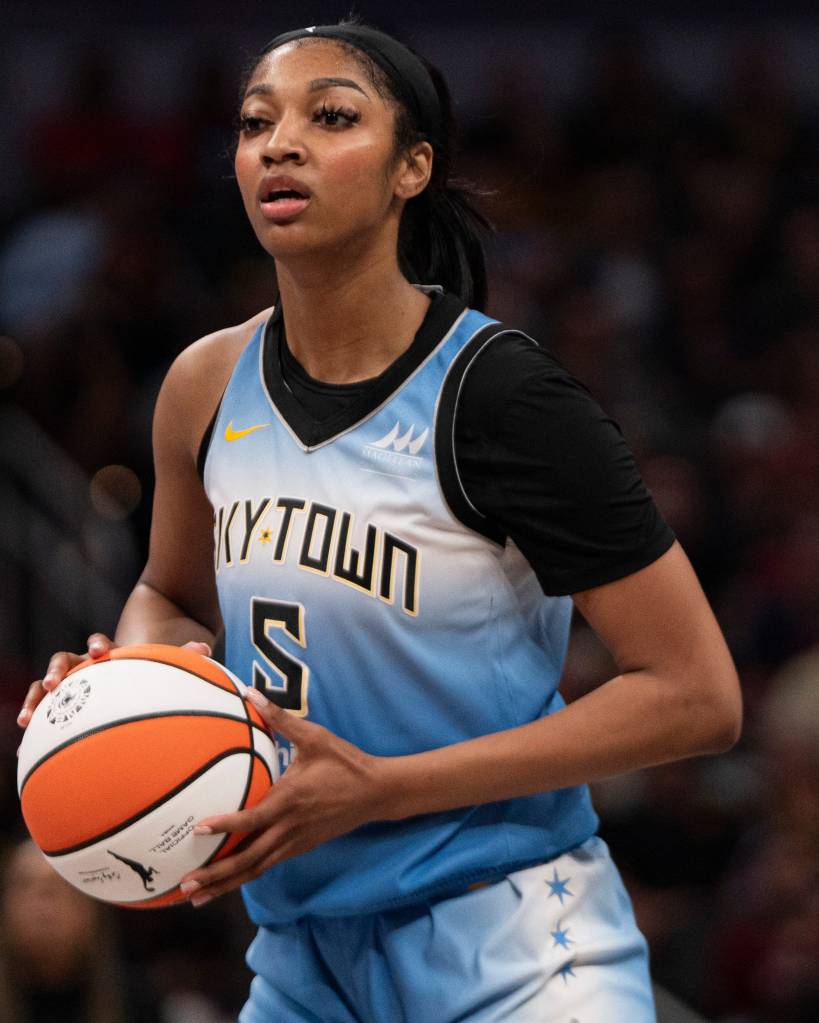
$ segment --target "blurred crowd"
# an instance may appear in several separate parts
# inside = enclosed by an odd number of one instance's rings
[[[713,89],[694,99],[674,86],[637,30],[615,27],[594,37],[593,57],[571,99],[555,99],[512,60],[498,62],[484,99],[464,117],[460,173],[486,192],[485,206],[499,230],[490,243],[492,314],[521,326],[553,350],[621,425],[661,509],[690,555],[725,632],[742,678],[747,713],[743,739],[732,753],[643,772],[597,786],[596,805],[651,947],[655,980],[709,1018],[729,1023],[812,1023],[819,1018],[819,98],[797,97],[774,48],[761,36],[738,35]],[[33,447],[68,461],[89,485],[60,529],[63,547],[110,568],[112,622],[144,555],[151,494],[150,417],[159,382],[173,357],[198,336],[255,314],[276,296],[272,267],[247,226],[229,162],[240,69],[204,57],[178,109],[139,118],[123,103],[116,62],[101,50],[81,54],[55,103],[26,127],[24,174],[0,224],[0,414],[17,448],[0,456],[6,486],[34,522],[44,512]],[[42,672],[44,651],[18,605],[52,608],[50,648],[81,649],[93,623],[60,612],[49,570],[58,556],[9,516],[1,520],[0,569],[15,588],[0,599],[8,629],[0,628],[0,826],[7,841],[0,921],[0,1018],[14,1022],[63,1019],[41,1007],[70,987],[89,1013],[65,1019],[180,1023],[234,1018],[249,977],[240,960],[249,932],[237,899],[197,912],[185,909],[153,914],[105,914],[49,877],[22,838],[14,784],[15,715],[26,683]],[[569,699],[609,677],[608,655],[579,620],[563,682]],[[123,977],[116,991],[93,972],[102,946]],[[37,953],[64,934],[76,968]],[[130,537],[127,558],[116,536],[100,548],[100,537],[113,521]],[[139,999],[117,999],[138,969],[146,971]],[[26,916],[19,908],[21,876],[37,909]]]

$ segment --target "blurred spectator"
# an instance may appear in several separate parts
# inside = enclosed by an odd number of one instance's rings
[[[41,203],[66,203],[94,192],[108,183],[113,176],[128,166],[132,143],[131,120],[121,102],[118,86],[115,58],[111,50],[88,49],[77,58],[70,81],[64,91],[64,98],[35,121],[28,140],[28,167],[35,200]]]
[[[638,160],[650,166],[664,161],[677,121],[679,103],[663,82],[652,61],[649,45],[639,27],[622,22],[606,25],[592,39],[590,49],[594,63],[587,80],[586,93],[567,118],[569,135],[575,157],[581,166],[608,165],[625,159]]]
[[[63,320],[76,314],[85,289],[99,264],[105,242],[105,230],[101,218],[95,211],[77,206],[58,209],[47,209],[24,220],[7,238],[0,254],[0,324],[4,330],[31,343]]]
[[[240,971],[223,968],[241,955],[233,942],[249,942],[249,928],[235,896],[197,917],[189,908],[175,910],[186,915],[189,925],[180,927],[172,912],[164,917],[168,924],[159,937],[152,915],[112,908],[71,887],[55,872],[31,841],[12,844],[5,858],[0,899],[0,1020],[4,1023],[228,1023],[235,1014],[220,1008],[220,999],[237,1009],[243,1003],[247,984]]]
[[[138,981],[123,960],[110,910],[74,889],[56,874],[33,843],[25,841],[12,850],[3,872],[0,908],[0,1018],[5,1023],[162,1023],[157,1004],[143,978]]]
[[[710,950],[710,1003],[714,1010],[764,1023],[813,1023],[819,1016],[819,776],[819,647],[788,662],[770,681],[770,694],[760,713],[759,728],[763,798],[754,822],[741,843],[732,869],[720,893],[718,934]]]

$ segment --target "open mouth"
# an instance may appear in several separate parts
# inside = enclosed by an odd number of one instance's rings
[[[275,190],[268,193],[265,201],[271,203],[292,200],[305,200],[307,196],[295,190]]]
[[[260,205],[262,214],[266,219],[275,222],[285,223],[298,216],[306,209],[310,201],[310,195],[295,188],[287,188],[281,187],[272,189],[262,196]]]

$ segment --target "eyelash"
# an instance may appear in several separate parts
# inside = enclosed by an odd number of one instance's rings
[[[360,113],[351,108],[328,105],[326,101],[322,105],[322,106],[313,116],[313,121],[317,123],[323,118],[331,117],[342,118],[346,123],[347,128],[360,121]],[[325,122],[327,127],[336,127],[338,124],[330,124]]]
[[[344,129],[352,126],[360,121],[360,113],[350,108],[330,105],[325,101],[320,108],[313,115],[312,119],[313,123],[321,123],[324,119],[325,126],[331,129]],[[241,114],[239,120],[239,130],[241,134],[248,136],[262,130],[264,126],[273,123],[263,117]],[[335,118],[334,122],[330,124],[329,118]],[[339,124],[339,119],[344,122]]]
[[[244,135],[250,135],[261,129],[264,119],[259,117],[242,114],[239,116],[238,131]]]

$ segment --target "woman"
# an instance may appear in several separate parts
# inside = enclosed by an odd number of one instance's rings
[[[259,931],[248,957],[256,976],[242,1020],[567,1020],[639,1023],[653,1019],[644,942],[597,828],[585,783],[623,771],[729,747],[737,737],[741,706],[731,657],[688,561],[655,509],[615,426],[552,358],[528,338],[483,316],[485,281],[477,215],[449,180],[450,105],[441,77],[394,39],[363,26],[344,24],[289,32],[266,47],[246,83],[235,164],[245,208],[261,244],[274,257],[280,301],[247,323],[204,338],[178,357],[161,390],[155,420],[156,493],[148,564],[122,615],[115,642],[165,641],[210,649],[224,625],[226,664],[255,688],[247,693],[282,740],[287,772],[257,809],[200,821],[199,832],[255,831],[245,850],[190,875],[184,886],[195,906],[245,883],[244,898]],[[621,674],[566,709],[556,692],[573,604],[569,596],[616,658]],[[80,657],[61,651],[29,693],[20,722]],[[111,641],[95,634],[88,652],[100,657]]]

